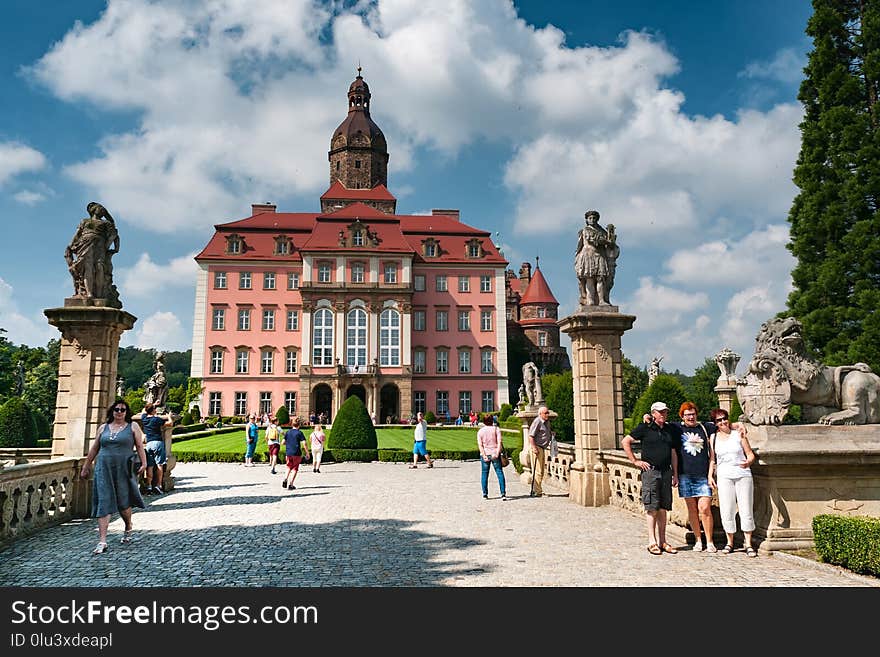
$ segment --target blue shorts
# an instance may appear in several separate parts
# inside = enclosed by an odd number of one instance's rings
[[[679,496],[681,498],[712,497],[712,490],[708,483],[707,477],[682,474],[679,478],[678,484]]]
[[[418,455],[427,456],[426,441],[414,441],[413,453]]]
[[[162,466],[167,462],[167,458],[164,441],[151,441],[146,444],[145,449],[147,460],[147,467],[153,467],[157,465]]]

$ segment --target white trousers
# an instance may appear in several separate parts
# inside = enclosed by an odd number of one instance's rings
[[[717,489],[722,524],[725,532],[732,534],[736,532],[736,514],[738,508],[740,516],[740,525],[743,532],[751,532],[756,528],[753,513],[753,478],[748,476],[735,479],[718,478]]]

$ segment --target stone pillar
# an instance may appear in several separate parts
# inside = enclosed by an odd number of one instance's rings
[[[574,412],[575,428],[575,457],[570,474],[570,499],[584,506],[599,506],[607,504],[610,499],[609,473],[603,458],[603,451],[617,450],[624,433],[621,338],[624,332],[632,327],[636,316],[619,314],[617,306],[589,306],[557,322],[561,330],[569,335],[572,341]]]
[[[540,406],[536,404],[523,407],[514,414],[522,421],[521,429],[523,446],[519,456],[519,460],[523,468],[520,478],[521,483],[531,488],[532,478],[532,460],[529,446],[528,431],[535,418],[538,417],[538,409]],[[558,415],[556,412],[548,408],[550,421],[552,430],[552,422]],[[545,459],[545,472],[544,483],[548,482],[546,475],[546,470],[549,464],[549,453]]]
[[[719,367],[721,373],[714,389],[718,397],[719,407],[725,410],[729,415],[732,411],[734,396],[736,395],[737,379],[735,372],[739,361],[741,357],[726,347],[715,356],[715,360]],[[730,418],[733,422],[738,418]]]
[[[43,310],[50,324],[58,328],[62,335],[52,452],[53,457],[69,456],[80,457],[86,454],[99,426],[105,421],[106,410],[115,399],[119,343],[122,332],[133,327],[136,317],[120,309],[96,305],[86,305],[78,299],[68,298],[64,307]]]

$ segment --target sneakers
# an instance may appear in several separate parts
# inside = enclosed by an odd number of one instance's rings
[[[710,553],[717,553],[717,549],[715,545],[710,542],[711,543],[708,543],[706,547],[706,551]]]
[[[95,548],[92,553],[96,555],[104,553],[108,550],[108,544],[105,542],[99,542]]]
[[[285,479],[286,480],[282,481],[282,488],[288,488],[287,480]]]
[[[482,497],[484,499],[488,499],[488,495],[487,494],[483,494]]]
[[[273,467],[270,471],[270,473],[274,475],[275,473],[276,475],[276,471]]]
[[[155,486],[151,488],[152,494],[157,495],[161,495],[165,492],[160,488]]]
[[[501,500],[503,501],[507,501],[508,497],[507,499],[506,495],[502,495]]]
[[[293,485],[289,485],[288,488],[290,490],[294,490],[297,488]]]
[[[320,469],[319,468],[315,470],[316,473],[320,473]]]
[[[409,469],[417,469],[417,466],[415,465],[411,465],[407,467],[409,467]]]
[[[427,468],[433,468],[434,466],[433,462],[432,462],[427,465]]]

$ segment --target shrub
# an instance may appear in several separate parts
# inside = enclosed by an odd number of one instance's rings
[[[437,421],[436,415],[431,411],[427,411],[424,415],[424,417],[425,421],[429,424],[435,424]]]
[[[838,565],[860,574],[868,574],[880,577],[880,519],[869,517],[852,517],[827,514],[814,516],[812,523],[815,548],[817,553],[822,561]]]
[[[180,417],[180,425],[189,425],[194,423],[191,413],[187,411],[183,413]]]
[[[508,403],[503,403],[500,409],[499,417],[499,421],[504,421],[513,413],[513,409],[512,405]]]
[[[32,414],[27,404],[20,397],[10,397],[0,409],[0,447],[35,447],[37,438],[37,427]]]
[[[281,405],[278,409],[275,414],[275,420],[278,425],[282,426],[286,426],[290,422],[290,418],[289,413],[285,405]]]
[[[193,422],[198,423],[201,419],[201,414],[200,409],[198,405],[194,405],[190,410],[190,414]]]
[[[33,416],[35,423],[37,435],[37,439],[51,438],[52,434],[52,426],[49,422],[46,416],[41,413],[35,413]]]
[[[351,396],[341,405],[333,422],[331,430],[327,440],[327,448],[338,450],[342,449],[361,450],[376,450],[378,445],[376,431],[365,406],[358,396]]]

